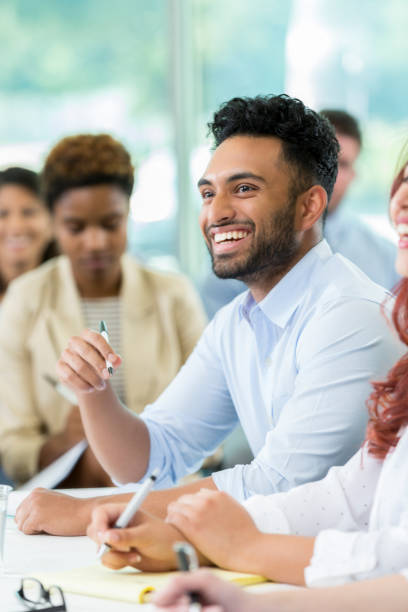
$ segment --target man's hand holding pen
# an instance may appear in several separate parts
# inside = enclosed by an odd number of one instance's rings
[[[113,349],[104,337],[99,333],[90,330],[86,330],[79,336],[75,336],[70,339],[67,347],[63,352],[57,364],[57,374],[62,383],[63,383],[77,393],[86,393],[105,390],[106,382],[110,377],[110,372],[108,371],[107,362],[116,370],[121,364],[121,358]]]

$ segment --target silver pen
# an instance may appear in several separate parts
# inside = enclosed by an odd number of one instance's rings
[[[194,549],[188,542],[177,542],[172,546],[177,556],[180,571],[193,571],[197,570],[199,566],[196,554]],[[187,593],[189,600],[189,606],[188,608],[189,612],[201,612],[202,608],[200,601],[200,594],[194,591]]]
[[[133,517],[150,491],[158,477],[158,471],[156,468],[149,477],[134,494],[112,528],[114,529],[127,527],[130,521]],[[101,558],[111,547],[108,543],[103,543],[99,549],[96,557]]]
[[[100,329],[99,331],[103,338],[109,343],[109,339],[107,327],[105,322],[103,320],[101,321],[100,322]],[[106,360],[106,367],[111,377],[113,374],[113,367],[110,361]]]

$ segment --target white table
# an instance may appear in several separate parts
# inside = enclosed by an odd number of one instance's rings
[[[24,607],[15,596],[15,591],[20,587],[20,580],[22,576],[29,576],[34,572],[67,570],[91,565],[95,563],[96,555],[96,546],[88,537],[60,537],[44,535],[26,536],[18,530],[13,518],[9,516],[6,527],[5,554],[5,568],[0,577],[0,612],[23,612]],[[65,593],[68,612],[121,612],[134,611],[138,609],[150,612],[155,608],[150,604],[138,605],[103,599],[93,598]],[[251,591],[258,591],[273,590],[279,588],[288,588],[287,585],[262,584],[251,587]],[[13,512],[17,494],[12,494],[10,508]],[[81,496],[90,496],[94,494],[93,490],[81,491]]]

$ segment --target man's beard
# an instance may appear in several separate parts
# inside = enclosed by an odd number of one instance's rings
[[[247,284],[262,278],[265,274],[270,275],[281,274],[289,267],[298,249],[294,227],[296,197],[292,198],[284,209],[273,214],[259,232],[249,251],[245,254],[239,255],[228,255],[214,256],[208,246],[212,260],[212,268],[217,277],[225,279],[230,278],[241,280]],[[251,222],[252,235],[254,235],[255,225]]]

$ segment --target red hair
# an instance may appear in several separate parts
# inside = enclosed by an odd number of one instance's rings
[[[373,390],[367,402],[369,417],[366,438],[369,453],[378,458],[384,459],[390,448],[397,446],[400,427],[408,424],[408,354],[405,354],[390,370],[385,381],[373,382]],[[396,299],[392,314],[392,320],[396,330],[402,342],[408,346],[408,278],[403,278],[395,289]],[[402,182],[405,169],[407,165],[407,152],[403,150],[404,163],[400,163],[400,168],[393,181],[390,192],[390,199],[394,196]]]
[[[408,424],[408,354],[405,354],[390,370],[385,381],[373,382],[373,390],[367,402],[370,417],[367,429],[366,439],[368,443],[368,450],[370,454],[383,459],[391,447],[395,447],[398,442],[398,433],[401,427]],[[392,320],[400,338],[404,344],[408,345],[408,278],[403,278],[396,289],[397,296],[392,315]]]

